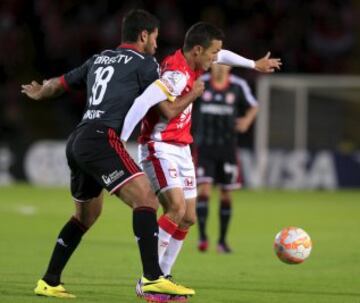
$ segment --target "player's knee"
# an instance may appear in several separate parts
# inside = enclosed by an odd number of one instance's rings
[[[180,203],[171,203],[173,204],[169,205],[166,211],[166,214],[175,222],[181,222],[185,214],[186,209],[184,204]]]
[[[152,192],[147,194],[142,195],[136,199],[134,199],[133,208],[144,207],[152,208],[156,210],[158,209],[159,203],[157,197]]]
[[[184,228],[188,228],[196,224],[196,216],[194,215],[190,215],[192,216],[184,216],[182,221],[181,226]]]
[[[98,208],[94,210],[91,214],[91,218],[90,218],[93,224],[98,218],[99,218],[102,212],[102,208]]]
[[[230,204],[231,202],[231,192],[228,190],[222,189],[220,193],[220,200],[224,201],[223,200],[229,201]]]
[[[75,216],[78,220],[80,222],[85,226],[88,228],[90,228],[97,220],[100,217],[102,209],[101,208],[92,211],[85,214],[84,213],[80,214],[76,214]]]
[[[144,206],[152,208],[156,210],[157,210],[159,206],[159,202],[157,198],[154,194],[150,194],[152,195],[146,195],[148,196],[144,197],[143,202]]]
[[[81,225],[82,225],[86,227],[88,229],[94,224],[97,218],[87,215],[81,215],[77,213],[73,216]]]
[[[128,205],[134,209],[140,207],[145,207],[152,208],[156,210],[158,209],[159,204],[158,200],[156,196],[152,190],[146,178],[144,177],[140,177],[134,179],[116,192],[115,193],[118,197]]]
[[[199,198],[200,196],[205,197],[209,197],[211,192],[212,184],[208,183],[202,183],[204,184],[199,184],[197,190]]]
[[[87,204],[81,204],[76,206],[76,210],[74,216],[74,218],[78,221],[83,225],[89,228],[93,225],[100,216],[102,211],[102,201],[98,200],[100,201],[93,199],[95,200],[90,200],[87,202],[83,202]]]

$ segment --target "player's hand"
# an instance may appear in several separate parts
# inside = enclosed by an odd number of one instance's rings
[[[33,81],[29,84],[25,84],[21,85],[21,93],[27,94],[26,95],[30,98],[36,100],[40,100],[42,96],[41,97],[41,92],[43,85],[42,85],[35,81]],[[48,80],[44,80],[43,83],[44,84],[48,83],[46,81]]]
[[[205,87],[205,85],[203,81],[199,79],[197,79],[194,84],[192,90],[192,91],[196,98],[201,96],[203,94]]]
[[[237,118],[235,121],[235,129],[237,132],[244,133],[249,129],[251,123],[252,122],[245,118]]]
[[[259,59],[255,61],[255,69],[260,72],[267,73],[271,73],[275,71],[276,70],[280,70],[282,63],[280,58],[270,58],[271,53],[269,51],[264,57]]]

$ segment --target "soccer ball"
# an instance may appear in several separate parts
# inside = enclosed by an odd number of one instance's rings
[[[312,246],[311,238],[303,229],[296,227],[287,227],[283,229],[276,235],[274,243],[274,248],[275,252],[279,259],[285,263],[290,264],[297,264],[301,263],[308,258],[311,252]]]

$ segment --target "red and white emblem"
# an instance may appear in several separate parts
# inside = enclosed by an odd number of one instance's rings
[[[170,168],[169,170],[168,168],[169,176],[172,178],[177,178],[177,172],[175,168]]]
[[[210,91],[206,90],[205,90],[202,96],[202,99],[207,102],[211,101],[212,97],[212,93]]]
[[[225,100],[227,104],[233,104],[235,100],[235,94],[230,92],[231,93],[227,93],[225,99]]]
[[[194,185],[194,178],[192,177],[186,177],[184,181],[185,185],[185,187],[193,187]]]

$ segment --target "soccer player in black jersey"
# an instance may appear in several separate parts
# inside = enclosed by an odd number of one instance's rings
[[[212,184],[218,184],[220,188],[220,204],[219,208],[220,230],[217,249],[222,253],[228,253],[232,251],[226,241],[226,237],[231,213],[231,190],[241,187],[238,163],[236,155],[237,144],[236,140],[238,132],[242,133],[246,132],[255,119],[258,108],[258,104],[245,80],[230,74],[230,67],[223,65],[212,65],[211,74],[204,74],[202,79],[205,83],[205,91],[199,100],[194,103],[194,156],[197,167],[196,171],[198,187],[197,212],[199,231],[199,240],[198,249],[205,252],[208,248],[208,238],[206,232],[206,223],[208,214],[209,200]]]
[[[66,298],[74,298],[73,294],[67,292],[61,283],[62,271],[87,230],[93,225],[100,214],[103,204],[102,190],[104,189],[118,197],[133,209],[133,228],[139,247],[143,270],[141,293],[146,295],[150,293],[185,296],[194,294],[193,290],[184,287],[164,278],[158,262],[158,227],[156,217],[158,201],[151,189],[147,178],[129,155],[119,138],[124,119],[135,98],[143,92],[145,88],[159,77],[158,65],[153,56],[157,47],[158,19],[144,10],[133,10],[124,17],[122,27],[122,44],[114,50],[106,50],[90,58],[82,65],[61,76],[43,81],[42,85],[35,81],[22,86],[22,92],[34,100],[39,100],[57,96],[68,90],[85,88],[87,93],[87,103],[82,120],[70,136],[67,143],[66,154],[71,173],[71,192],[75,205],[75,213],[62,229],[57,239],[46,273],[38,283],[34,291],[38,295]],[[181,112],[189,103],[201,95],[203,86],[196,84],[190,94],[180,99],[184,100],[173,105],[173,110]]]

